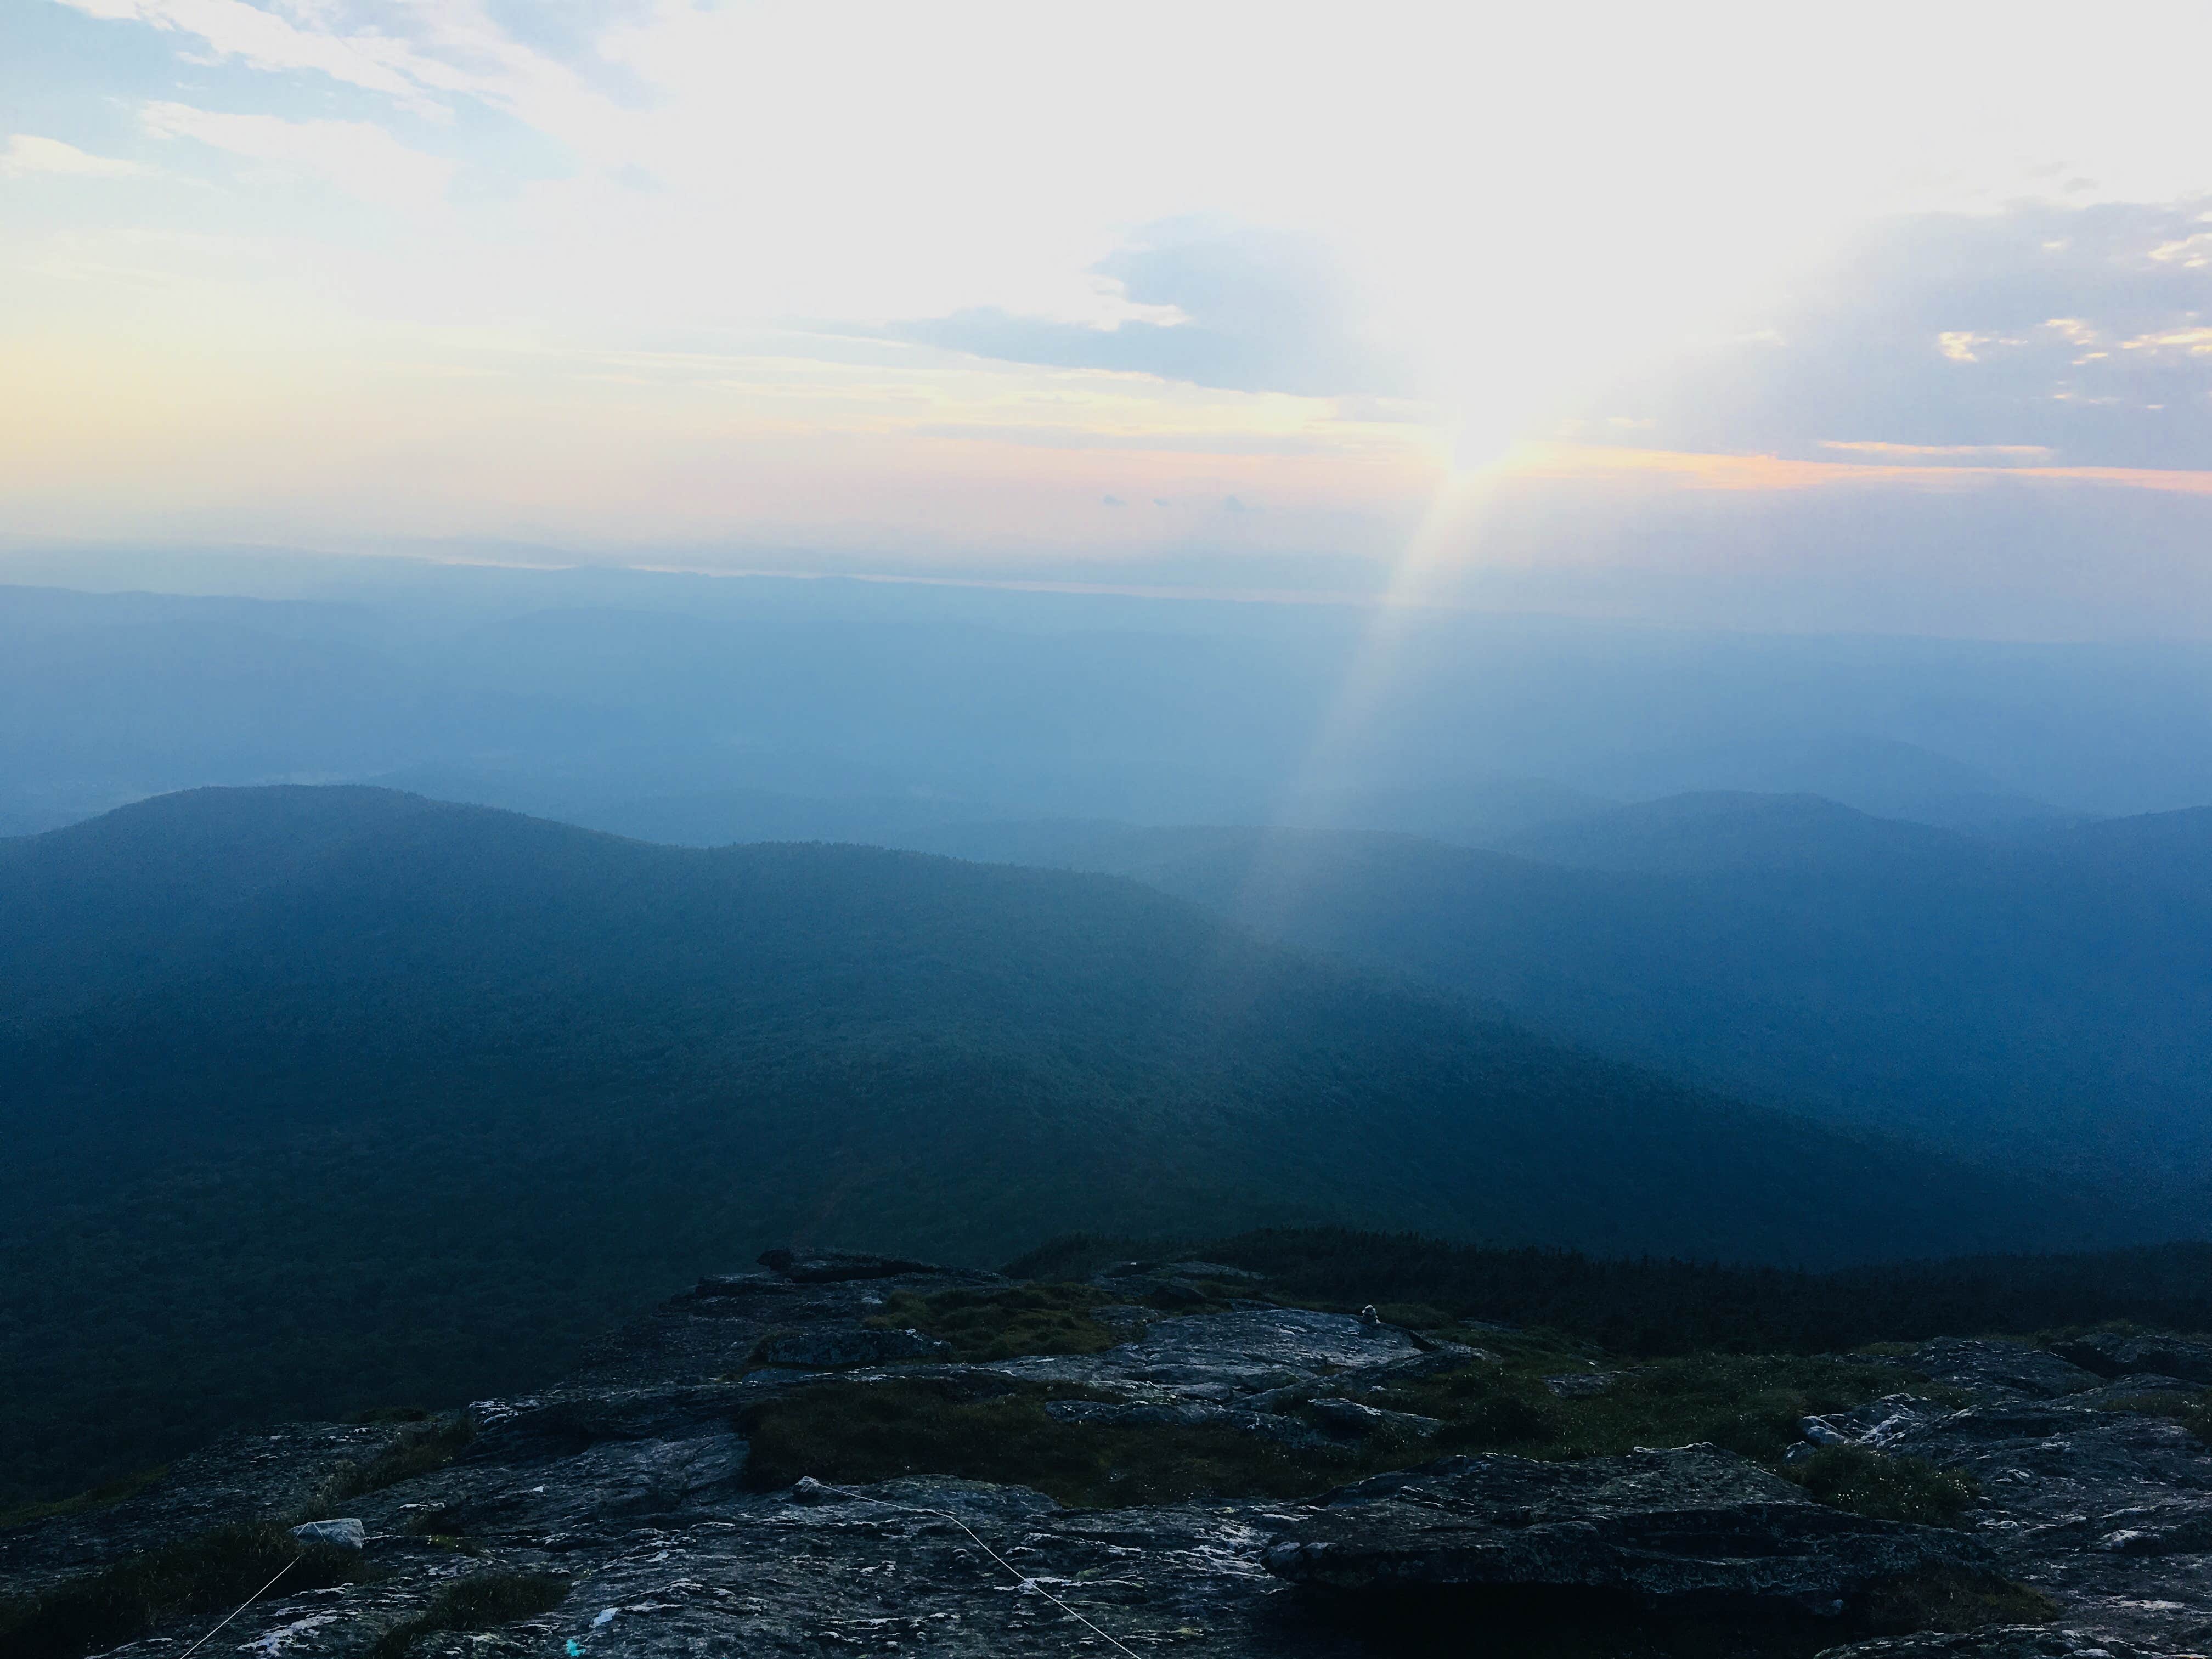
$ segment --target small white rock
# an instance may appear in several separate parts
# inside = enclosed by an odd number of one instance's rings
[[[359,1518],[346,1517],[315,1521],[292,1527],[291,1534],[303,1541],[321,1543],[347,1549],[359,1550],[364,1547],[366,1537],[364,1522]]]

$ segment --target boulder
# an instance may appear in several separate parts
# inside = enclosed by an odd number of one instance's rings
[[[1387,1594],[1449,1586],[1623,1591],[1656,1606],[1724,1602],[1834,1614],[1872,1587],[1936,1566],[1987,1571],[1993,1561],[1987,1548],[1959,1532],[1864,1518],[1815,1504],[1794,1485],[1711,1444],[1569,1462],[1544,1462],[1504,1455],[1449,1458],[1412,1472],[1380,1476],[1332,1492],[1319,1511],[1294,1523],[1262,1556],[1268,1571],[1296,1583],[1346,1591]]]
[[[289,1529],[291,1535],[305,1542],[319,1544],[349,1550],[362,1550],[366,1543],[366,1528],[362,1521],[356,1516],[314,1521],[293,1526]]]

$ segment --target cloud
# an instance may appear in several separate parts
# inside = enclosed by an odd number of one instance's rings
[[[1644,447],[1707,451],[1758,450],[1804,458],[1844,445],[1893,447],[1888,459],[1978,465],[2014,451],[2065,465],[2185,469],[2212,466],[2212,283],[2191,258],[2203,240],[2204,199],[2165,204],[2112,203],[2077,209],[2031,204],[1987,215],[1927,215],[1875,227],[1835,265],[1802,283],[1765,338],[1742,340],[1675,364],[1637,388],[1615,388],[1604,409],[1653,421],[1634,440]]]
[[[603,31],[645,17],[644,0],[556,3],[550,0],[279,0],[273,10],[234,0],[60,0],[60,3],[104,21],[131,21],[196,40],[205,56],[272,74],[312,74],[383,96],[417,116],[450,121],[454,99],[469,100],[501,112],[570,144],[592,143],[617,100],[637,105],[650,96],[632,73],[593,49]]]
[[[451,86],[454,77],[448,67],[422,58],[398,39],[373,32],[342,36],[324,27],[301,27],[282,15],[234,0],[60,0],[77,10],[108,21],[135,21],[163,31],[194,35],[212,52],[267,71],[312,70],[362,88],[386,94],[420,112],[431,112],[444,107],[425,94],[426,86]],[[313,26],[326,23],[330,9],[320,5],[294,5],[293,11]]]
[[[94,155],[62,142],[31,135],[19,134],[9,137],[4,149],[0,149],[0,177],[55,176],[125,178],[153,176],[155,170],[127,160]]]
[[[1093,267],[1130,313],[1109,327],[1017,314],[998,307],[978,307],[894,326],[893,337],[989,358],[1046,366],[1139,373],[1220,389],[1317,396],[1403,394],[1416,389],[1409,365],[1362,328],[1358,296],[1322,243],[1291,233],[1174,222],[1159,226]]]
[[[163,138],[188,138],[225,151],[289,171],[319,176],[362,200],[416,210],[435,205],[443,199],[456,167],[453,161],[410,149],[374,123],[326,120],[290,122],[273,116],[210,112],[165,101],[146,105],[140,113],[148,131]]]
[[[2121,343],[2121,349],[2129,351],[2178,351],[2194,356],[2212,356],[2212,327],[2199,326],[2179,329],[2138,337]]]
[[[2212,265],[2212,231],[2196,233],[2160,245],[2151,251],[2150,258],[2160,262],[2179,264],[2188,269],[2201,269]]]

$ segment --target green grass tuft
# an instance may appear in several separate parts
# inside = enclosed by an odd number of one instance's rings
[[[464,1413],[418,1422],[365,1465],[343,1465],[326,1493],[325,1501],[335,1504],[414,1479],[444,1467],[477,1437],[476,1424]]]
[[[1936,1526],[1957,1526],[1981,1492],[1978,1482],[1965,1472],[1946,1469],[1921,1458],[1887,1455],[1860,1446],[1826,1446],[1787,1471],[1819,1502],[1873,1518]]]

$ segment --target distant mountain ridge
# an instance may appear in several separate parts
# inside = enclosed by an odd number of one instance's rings
[[[1074,817],[1144,823],[1265,823],[1419,834],[1473,844],[1609,803],[1710,789],[1815,793],[1886,816],[2001,835],[2075,815],[2131,812],[2212,801],[2212,652],[2201,646],[2011,647],[1971,641],[1678,634],[1530,617],[1394,616],[1381,650],[1374,617],[1356,608],[1262,606],[634,572],[489,570],[368,559],[349,578],[318,579],[314,559],[282,559],[283,599],[0,586],[0,834],[55,827],[164,790],[285,781],[368,781],[702,846],[771,837],[884,840],[910,826]]]
[[[1965,835],[1919,822],[1877,817],[1817,795],[1718,791],[1690,793],[1554,820],[1489,841],[1491,849],[1573,867],[1685,874],[1747,867],[1793,868],[1833,867],[1874,860],[1968,855],[1974,842]]]
[[[965,851],[1120,872],[1211,906],[1269,935],[1447,986],[1549,1034],[1748,1097],[1850,1122],[1934,1138],[1974,1155],[2154,1177],[2191,1192],[2212,1176],[2212,808],[1978,836],[1872,817],[1817,798],[1713,793],[1649,802],[1522,833],[1497,851],[1453,848],[1412,837],[1226,830],[1064,830],[1055,850],[1042,826],[969,832]]]

